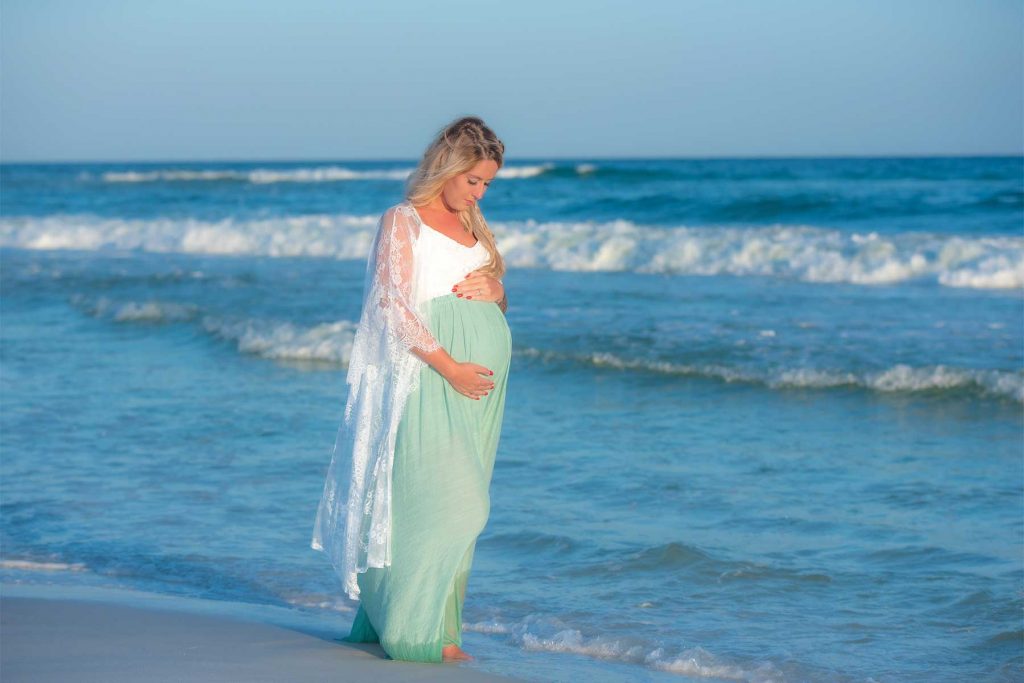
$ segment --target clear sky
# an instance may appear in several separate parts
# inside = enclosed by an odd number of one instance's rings
[[[504,2],[437,0],[4,0],[0,9],[0,156],[4,161],[418,158],[430,136],[451,119],[468,113],[482,116],[506,142],[509,158],[677,156],[683,157],[849,155],[1020,154],[1024,145],[1024,2],[1015,0],[508,0]]]

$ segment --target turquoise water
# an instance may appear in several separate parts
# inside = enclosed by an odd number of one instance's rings
[[[1022,679],[1024,588],[1022,408],[1024,404],[1024,167],[1020,158],[891,160],[511,161],[488,193],[484,206],[507,260],[513,357],[487,527],[479,541],[466,601],[464,643],[481,668],[542,680],[938,681]],[[307,544],[345,396],[344,370],[358,313],[366,251],[378,211],[397,201],[409,162],[4,166],[0,248],[0,439],[2,443],[2,580],[111,585],[336,614],[341,635],[354,613],[328,563]]]

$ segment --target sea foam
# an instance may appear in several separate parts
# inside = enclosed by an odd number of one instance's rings
[[[357,324],[347,319],[304,326],[287,321],[252,318],[234,318],[204,312],[196,305],[154,300],[140,301],[117,301],[102,296],[94,299],[76,293],[70,301],[90,315],[120,323],[153,324],[196,322],[201,330],[212,337],[234,344],[239,352],[274,360],[315,362],[336,366],[347,366],[350,358]]]
[[[553,617],[542,615],[529,615],[523,619],[513,622],[496,619],[464,624],[464,631],[500,636],[525,650],[570,654],[643,666],[653,669],[699,678],[744,681],[751,683],[774,683],[786,680],[781,671],[769,662],[747,667],[724,661],[702,647],[697,646],[675,650],[639,639],[619,638],[601,635],[589,636]]]
[[[218,337],[236,343],[239,351],[277,360],[312,361],[343,365],[347,365],[351,356],[356,327],[355,323],[345,320],[303,327],[291,323],[248,319],[240,320],[228,320],[215,316],[205,316],[202,322],[203,329]]]
[[[905,392],[910,393],[957,391],[972,391],[982,395],[1024,403],[1024,372],[1012,372],[990,369],[974,369],[935,365],[915,367],[900,363],[880,370],[857,372],[818,368],[792,368],[756,369],[709,363],[692,364],[628,357],[607,352],[570,353],[530,348],[516,349],[517,354],[546,361],[567,361],[588,365],[671,375],[702,377],[728,382],[740,382],[763,385],[775,389],[814,389],[854,387],[885,393]]]
[[[929,281],[943,286],[979,289],[1024,289],[1024,238],[1009,236],[967,237],[908,232],[890,235],[851,233],[811,226],[781,225],[762,227],[655,227],[618,220],[607,222],[495,222],[491,224],[501,253],[510,267],[573,271],[628,271],[640,273],[777,277],[812,283],[844,283],[858,285],[889,285],[912,281]],[[0,246],[36,249],[118,250],[282,257],[324,257],[342,259],[365,259],[372,241],[377,216],[314,214],[244,220],[228,219],[217,221],[162,218],[149,220],[105,218],[89,215],[57,215],[45,217],[12,217],[0,219]]]
[[[110,171],[94,176],[88,173],[81,174],[79,179],[87,181],[97,177],[103,183],[207,182],[236,182],[258,184],[287,183],[314,183],[377,180],[393,180],[404,181],[414,169],[413,167],[374,169],[355,169],[334,165],[297,168],[259,168],[247,170],[217,169],[167,169]],[[533,178],[555,167],[549,163],[540,165],[506,166],[499,170],[497,176],[504,179]]]
[[[82,563],[47,562],[28,560],[4,559],[0,561],[0,569],[27,571],[30,572],[57,572],[66,571],[77,572],[88,571],[88,567]]]

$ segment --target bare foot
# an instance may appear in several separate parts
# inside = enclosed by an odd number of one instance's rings
[[[456,645],[449,645],[442,648],[442,657],[444,662],[465,661],[473,660],[473,657],[468,654]]]

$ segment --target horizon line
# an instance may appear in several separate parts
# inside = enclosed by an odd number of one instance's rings
[[[800,160],[883,159],[999,158],[1024,158],[1024,150],[1017,152],[985,153],[920,153],[846,154],[842,153],[824,154],[771,154],[744,156],[740,155],[705,155],[697,156],[675,155],[635,156],[568,156],[562,155],[505,157],[503,167],[511,162],[564,161],[651,161]],[[170,158],[105,158],[25,159],[7,160],[0,157],[0,165],[112,164],[207,163],[289,163],[328,162],[336,163],[353,162],[418,162],[416,157],[383,156],[379,157],[262,157],[240,158],[218,157]]]

